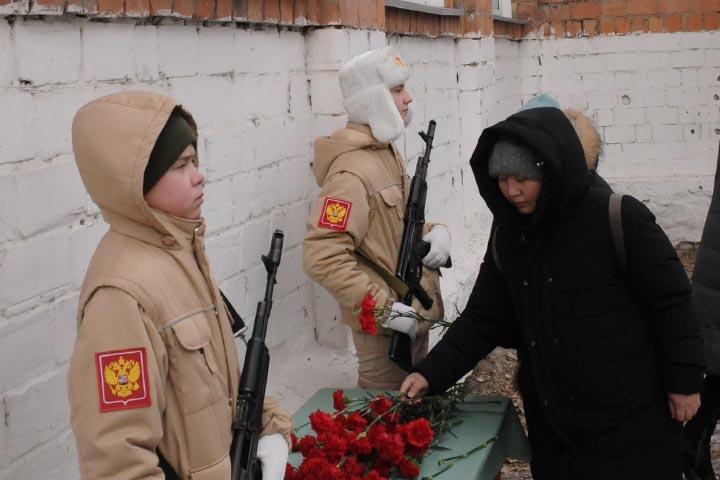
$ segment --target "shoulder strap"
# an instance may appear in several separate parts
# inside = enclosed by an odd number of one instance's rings
[[[497,228],[492,231],[491,237],[491,248],[493,259],[497,269],[502,273],[498,254],[497,249],[497,243],[496,239],[497,235]]]
[[[245,323],[241,317],[234,308],[223,292],[219,290],[220,294],[227,309],[231,316],[232,322],[232,330],[236,337],[240,333],[245,329]]]
[[[627,268],[626,259],[626,252],[624,240],[624,236],[622,222],[621,206],[623,195],[612,193],[609,199],[609,217],[611,232],[616,253],[621,271],[625,273]]]

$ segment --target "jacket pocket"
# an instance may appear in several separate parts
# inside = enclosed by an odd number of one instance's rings
[[[192,471],[190,478],[193,480],[225,480],[231,477],[231,466],[229,454],[225,454],[219,461],[207,467]]]
[[[169,342],[168,348],[169,360],[169,380],[178,397],[178,402],[183,412],[190,413],[198,411],[208,407],[214,399],[213,391],[214,377],[218,368],[211,342],[211,331],[205,316],[206,311],[215,311],[212,307],[208,309],[202,309],[196,312],[192,312],[169,325],[174,341]]]
[[[401,220],[404,218],[404,212],[403,193],[400,185],[391,185],[382,189],[378,192],[384,203],[389,209],[393,210],[395,215]]]

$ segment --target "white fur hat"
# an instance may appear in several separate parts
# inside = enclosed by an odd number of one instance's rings
[[[405,126],[402,118],[391,96],[390,89],[405,83],[409,77],[410,71],[391,46],[380,49],[368,51],[353,58],[344,65],[339,72],[339,80],[344,100],[343,106],[348,115],[348,121],[356,123],[369,125],[375,138],[382,143],[390,142],[401,134]]]

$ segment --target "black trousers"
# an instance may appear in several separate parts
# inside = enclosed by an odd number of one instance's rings
[[[686,444],[686,453],[689,464],[697,480],[716,480],[712,465],[710,449],[710,442],[720,415],[720,377],[712,375],[706,377],[704,390],[701,395],[701,405],[696,415],[684,426],[684,436]],[[692,478],[688,471],[688,478]]]

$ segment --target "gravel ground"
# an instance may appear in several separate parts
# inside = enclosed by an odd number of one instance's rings
[[[517,356],[513,350],[498,348],[487,357],[479,363],[473,371],[472,376],[478,384],[473,393],[484,394],[493,394],[511,397],[524,427],[525,423],[522,405],[522,401],[515,389],[514,382],[514,373],[517,366]],[[502,480],[532,480],[529,465],[525,462],[506,460],[502,472]],[[689,278],[692,274],[697,248],[695,243],[684,242],[676,247],[680,259],[686,268]],[[720,473],[720,428],[712,438],[711,443],[713,464],[716,476]]]

